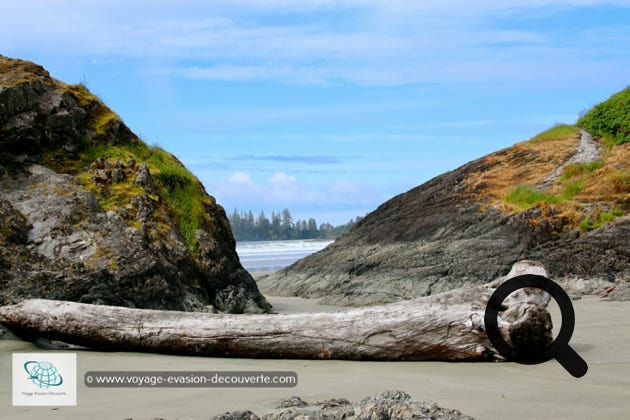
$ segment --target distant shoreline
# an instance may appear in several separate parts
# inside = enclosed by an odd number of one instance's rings
[[[270,274],[288,266],[305,257],[321,250],[333,242],[332,240],[310,239],[296,239],[292,240],[264,241],[253,241],[237,242],[236,246],[236,250],[242,265],[250,274],[257,273]]]

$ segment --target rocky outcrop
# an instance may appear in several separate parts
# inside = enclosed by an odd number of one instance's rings
[[[43,68],[32,63],[0,57],[0,304],[8,304],[34,297],[133,307],[192,311],[269,312],[271,308],[248,273],[240,265],[231,231],[224,211],[177,159],[160,149],[150,148],[139,140],[120,118],[82,86],[65,84],[52,78]]]
[[[478,159],[391,199],[369,214],[348,233],[323,250],[305,258],[278,272],[259,279],[259,285],[267,294],[319,298],[325,303],[357,306],[397,301],[436,293],[468,285],[486,282],[506,274],[516,261],[526,259],[541,261],[549,270],[551,276],[562,283],[571,294],[598,293],[613,284],[627,284],[630,279],[630,144],[619,145],[603,154],[593,153],[589,162],[572,160],[581,146],[580,133],[576,128],[572,134],[557,138],[535,139]],[[551,184],[545,185],[560,166],[564,168]],[[525,199],[514,193],[524,191]]]
[[[400,391],[386,391],[367,398],[361,401],[354,403],[342,398],[312,403],[308,403],[296,396],[281,402],[276,410],[259,417],[251,411],[235,411],[212,417],[212,420],[284,420],[311,419],[315,420],[368,419],[405,419],[448,420],[473,420],[473,418],[453,409],[442,408],[435,403],[425,401],[421,402],[415,401],[407,393]]]

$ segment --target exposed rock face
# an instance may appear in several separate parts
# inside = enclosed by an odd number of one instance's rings
[[[214,420],[284,420],[311,419],[315,420],[370,419],[398,419],[455,420],[472,420],[473,418],[453,409],[443,408],[432,402],[416,402],[407,393],[400,391],[387,391],[354,403],[342,398],[308,404],[298,397],[293,397],[280,403],[277,409],[260,417],[250,411],[239,411],[226,413],[211,418]]]
[[[195,311],[268,312],[271,308],[248,273],[241,267],[225,212],[173,156],[163,151],[150,149],[135,136],[116,115],[81,86],[70,86],[51,78],[44,69],[31,63],[0,57],[0,305],[34,297],[133,307]],[[179,196],[189,199],[197,209],[198,220],[189,221],[190,213],[173,198]],[[159,160],[162,170],[154,164],[143,162],[143,158],[149,162]],[[156,181],[151,168],[161,177]],[[184,238],[183,227],[190,230]],[[95,150],[102,155],[94,159]]]
[[[627,283],[630,276],[630,218],[628,214],[630,199],[630,144],[618,146],[602,155],[602,163],[586,174],[572,175],[565,168],[555,182],[549,183],[550,175],[575,156],[582,144],[577,132],[565,138],[524,142],[469,163],[389,200],[367,216],[348,233],[323,250],[299,261],[293,265],[259,280],[262,290],[273,295],[319,298],[325,303],[357,306],[389,302],[432,294],[467,285],[483,283],[506,274],[516,261],[529,258],[544,263],[552,277],[564,283],[571,294],[596,293],[610,286],[610,282]],[[533,193],[544,191],[549,196],[525,209],[506,203],[506,196],[520,185],[528,185]],[[581,221],[595,219],[613,208],[618,217],[612,222],[590,231],[580,228]],[[577,184],[581,189],[576,195],[566,199],[569,189]],[[566,168],[585,168],[574,163]],[[591,158],[599,159],[597,152]]]

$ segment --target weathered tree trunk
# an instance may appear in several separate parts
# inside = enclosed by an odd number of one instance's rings
[[[0,322],[22,336],[33,338],[40,337],[103,350],[118,350],[208,356],[263,358],[382,360],[502,360],[490,343],[484,331],[483,321],[486,302],[502,279],[484,285],[459,289],[436,295],[380,306],[351,309],[333,313],[281,315],[228,315],[136,309],[47,300],[27,300],[12,306],[0,307]],[[521,290],[504,301],[510,319],[499,319],[499,326],[507,341],[512,329],[531,325],[539,341],[541,336],[551,341],[551,320],[545,308],[549,298],[541,293]],[[526,262],[517,263],[508,277],[524,273],[547,274],[541,266]]]

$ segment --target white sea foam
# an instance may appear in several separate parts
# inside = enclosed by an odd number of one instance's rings
[[[304,257],[322,249],[334,241],[331,240],[289,240],[285,241],[267,241],[241,242],[237,243],[236,250],[245,269],[251,272],[266,272],[275,271],[285,267]]]

